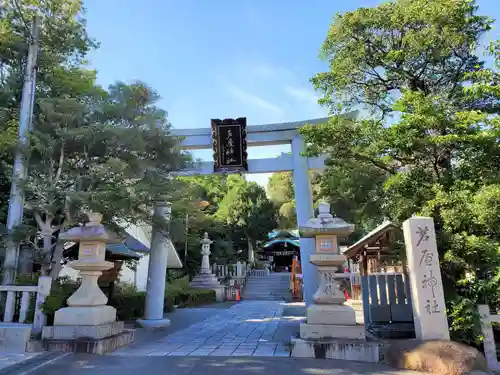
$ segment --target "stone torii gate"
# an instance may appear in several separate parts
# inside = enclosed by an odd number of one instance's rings
[[[314,216],[313,200],[308,170],[313,169],[320,170],[324,169],[324,157],[314,157],[308,158],[301,155],[305,150],[305,143],[297,130],[307,124],[314,125],[326,123],[329,118],[320,118],[304,121],[250,126],[246,127],[248,147],[274,145],[291,144],[291,154],[283,153],[280,157],[248,160],[248,170],[244,173],[255,173],[292,172],[296,204],[297,225],[301,226],[306,224],[308,220]],[[309,257],[315,250],[314,239],[300,237],[300,252],[302,264],[304,287],[304,299],[307,305],[311,305],[313,295],[317,289],[317,274],[315,266],[308,262]],[[182,149],[191,150],[212,149],[212,129],[208,128],[180,129],[173,129],[170,135],[181,138],[180,145]],[[214,174],[214,163],[210,161],[204,161],[195,169],[188,169],[176,173],[176,175],[186,176],[207,175]]]

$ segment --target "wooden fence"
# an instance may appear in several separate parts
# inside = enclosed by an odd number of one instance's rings
[[[251,270],[251,266],[245,262],[239,262],[229,265],[217,265],[215,262],[212,266],[212,273],[221,279],[228,277],[235,278],[240,278],[245,277],[249,274]]]
[[[266,277],[270,276],[270,272],[269,269],[254,269],[252,270],[251,271],[251,276]]]
[[[411,294],[409,288],[409,283],[404,274],[398,273],[381,273],[365,276],[361,276],[361,287],[363,300],[365,324],[370,322],[374,323],[403,322],[413,322],[413,315],[411,299]]]

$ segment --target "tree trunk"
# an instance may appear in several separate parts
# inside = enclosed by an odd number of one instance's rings
[[[252,264],[255,262],[254,255],[253,244],[250,238],[248,237],[247,236],[248,250],[248,261],[251,265]]]
[[[62,267],[61,263],[63,250],[64,250],[64,242],[60,241],[56,246],[52,259],[51,263],[52,265],[49,276],[51,276],[54,281],[57,277],[58,277]]]
[[[19,258],[18,275],[21,276],[27,276],[31,273],[33,272],[33,257],[34,253],[33,249],[21,246],[20,245],[19,252]]]
[[[49,228],[45,228],[42,230],[43,238],[43,248],[41,258],[41,275],[45,276],[48,275],[50,268],[50,264],[52,244],[52,231],[50,228],[50,223],[48,223]]]

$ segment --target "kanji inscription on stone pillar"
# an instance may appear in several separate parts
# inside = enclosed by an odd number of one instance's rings
[[[404,222],[403,226],[409,272],[416,338],[421,340],[438,339],[450,340],[440,267],[433,219],[429,217],[412,217]]]

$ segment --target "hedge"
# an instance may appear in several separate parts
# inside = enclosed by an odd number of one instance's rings
[[[138,291],[134,286],[125,284],[116,284],[113,295],[107,303],[117,309],[117,319],[123,321],[131,321],[143,317],[146,297],[146,292]],[[174,285],[167,285],[164,300],[164,311],[167,312],[173,311],[174,306],[185,307],[193,307],[216,302],[215,291],[207,289],[200,289],[190,288],[186,283],[182,282]],[[78,283],[67,278],[61,278],[54,282],[50,294],[41,308],[47,316],[47,324],[52,326],[55,312],[66,305],[67,298],[72,295],[79,285]]]

